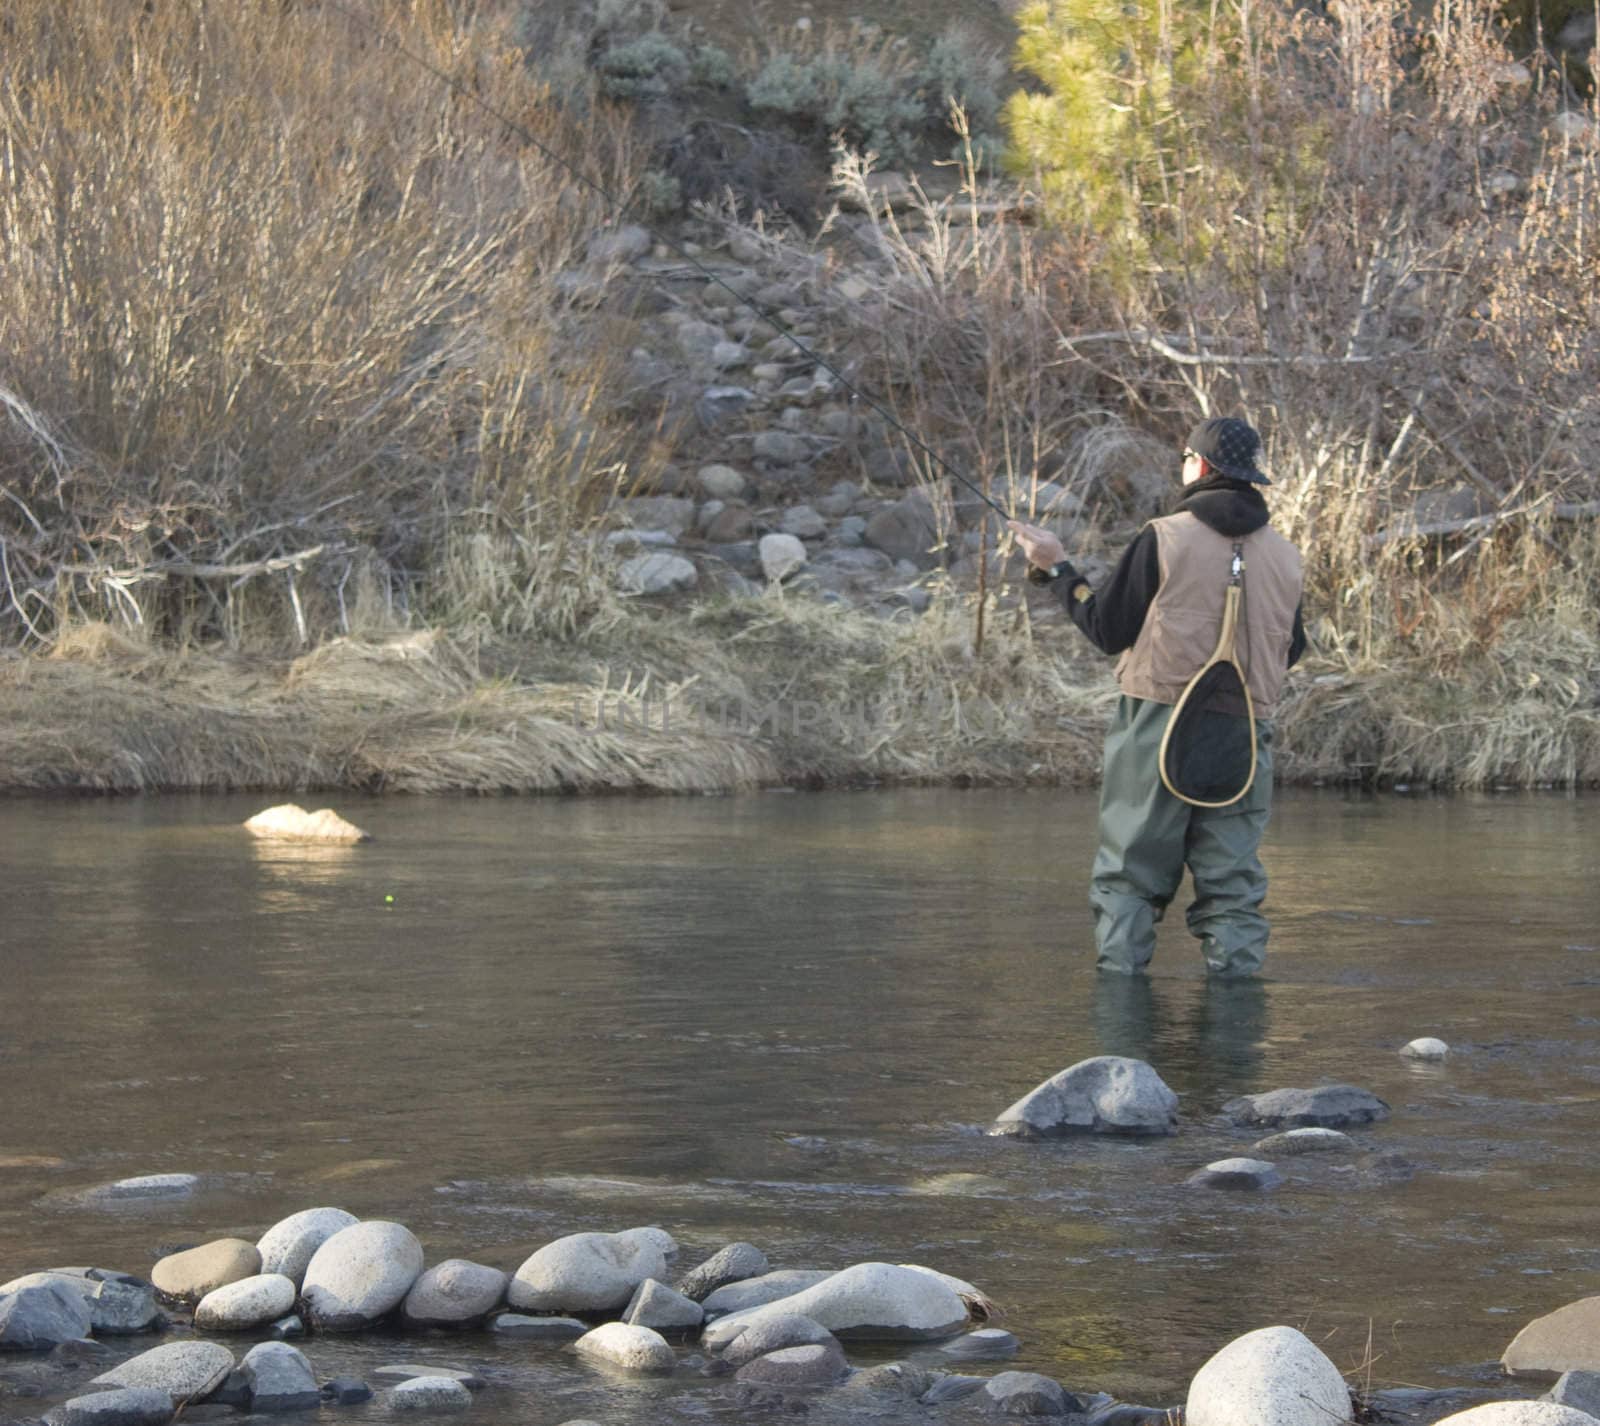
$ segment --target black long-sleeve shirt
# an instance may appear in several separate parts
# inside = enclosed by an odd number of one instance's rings
[[[1079,629],[1102,653],[1118,654],[1135,644],[1160,583],[1158,535],[1148,524],[1128,546],[1100,590],[1095,592],[1084,577],[1069,569],[1052,587]],[[1233,539],[1249,533],[1268,523],[1265,503],[1259,493],[1249,486],[1213,478],[1188,487],[1177,507],[1191,511],[1208,526]],[[1286,666],[1294,667],[1308,646],[1303,623],[1303,605],[1297,605]]]

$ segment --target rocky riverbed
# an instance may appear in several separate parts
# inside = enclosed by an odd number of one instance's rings
[[[1432,1421],[1490,1426],[1591,1426],[1600,1411],[1600,1296],[1574,1302],[1522,1326],[1500,1361],[1514,1395],[1465,1405],[1460,1391],[1375,1393],[1352,1384],[1310,1337],[1288,1323],[1259,1328],[1221,1345],[1193,1377],[1184,1402],[1123,1402],[1087,1383],[1005,1368],[1027,1325],[998,1326],[987,1290],[929,1265],[864,1261],[836,1270],[776,1265],[756,1243],[732,1241],[701,1261],[682,1263],[676,1238],[658,1225],[560,1235],[538,1246],[511,1272],[456,1257],[429,1264],[421,1240],[405,1225],[320,1205],[270,1224],[258,1239],[220,1238],[163,1254],[146,1277],[99,1267],[45,1267],[0,1285],[0,1383],[16,1401],[45,1400],[44,1426],[134,1426],[342,1408],[377,1399],[387,1412],[425,1418],[472,1409],[477,1394],[502,1388],[473,1362],[485,1340],[570,1362],[570,1370],[646,1378],[693,1377],[718,1405],[746,1412],[812,1410],[879,1416],[1040,1417],[1086,1426],[1319,1426],[1348,1421]],[[1025,1141],[1076,1135],[1145,1138],[1183,1133],[1178,1098],[1147,1062],[1106,1054],[1068,1066],[999,1114],[989,1133]],[[1258,1155],[1359,1154],[1354,1132],[1390,1118],[1390,1105],[1357,1085],[1337,1084],[1245,1094],[1222,1106],[1229,1124],[1268,1132],[1251,1146]],[[355,1334],[414,1334],[432,1361],[381,1361],[360,1379],[317,1370],[319,1347]],[[1269,1193],[1285,1182],[1269,1158],[1236,1157],[1207,1164],[1186,1181],[1192,1191]],[[163,1174],[109,1182],[76,1195],[85,1208],[185,1198],[200,1184],[195,1175]],[[856,1365],[851,1351],[890,1344],[924,1348],[913,1358]],[[458,1365],[438,1361],[443,1332]],[[1451,1051],[1431,1036],[1425,1051],[1436,1059]],[[1556,1384],[1536,1399],[1533,1384],[1553,1377]]]
[[[586,263],[564,278],[569,300],[580,310],[600,307],[628,317],[637,339],[630,356],[633,390],[676,413],[674,456],[652,479],[650,489],[617,502],[603,543],[615,558],[615,581],[625,593],[654,597],[707,588],[747,596],[775,582],[894,617],[926,610],[934,578],[975,588],[985,551],[993,574],[1002,531],[994,514],[873,408],[881,393],[855,394],[861,356],[852,350],[889,300],[895,273],[883,253],[882,225],[863,215],[838,217],[832,236],[843,248],[815,251],[707,222],[688,224],[676,252],[640,227],[621,227],[591,240]],[[1093,474],[1094,488],[1075,489],[1055,478],[1065,466],[996,481],[990,493],[1001,505],[1073,539],[1088,496],[1136,521],[1170,495],[1171,462],[1156,444],[1130,440],[1111,450]],[[907,227],[921,219],[903,182],[876,190]],[[1097,573],[1104,563],[1091,554],[1084,568]]]

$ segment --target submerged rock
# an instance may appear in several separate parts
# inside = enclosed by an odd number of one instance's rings
[[[1600,1296],[1591,1296],[1568,1304],[1527,1324],[1506,1348],[1501,1361],[1502,1368],[1509,1374],[1557,1376],[1569,1372],[1600,1372]]]
[[[1077,1063],[1042,1083],[1001,1114],[989,1133],[995,1135],[1030,1138],[1079,1133],[1171,1134],[1176,1129],[1178,1098],[1152,1068],[1142,1061],[1120,1056],[1098,1056]]]
[[[296,804],[283,804],[263,810],[246,821],[244,827],[258,838],[334,844],[353,844],[371,840],[370,835],[344,819],[329,807],[310,813]]]
[[[1272,1163],[1250,1158],[1236,1157],[1213,1162],[1185,1179],[1185,1186],[1228,1189],[1262,1190],[1275,1187],[1284,1181]]]
[[[197,1175],[183,1173],[172,1173],[133,1177],[89,1189],[80,1196],[81,1201],[93,1205],[121,1204],[147,1199],[179,1198],[192,1195],[200,1183]]]
[[[1355,1149],[1355,1141],[1349,1136],[1337,1130],[1321,1128],[1301,1128],[1294,1129],[1259,1140],[1251,1147],[1255,1153],[1267,1156],[1294,1156],[1308,1153]]]
[[[1019,1350],[1020,1344],[1014,1334],[1000,1328],[983,1328],[963,1335],[942,1345],[940,1350],[949,1355],[974,1360],[1001,1359],[1012,1356]]]
[[[1249,1332],[1226,1345],[1203,1365],[1192,1380],[1185,1409],[1185,1426],[1339,1426],[1352,1420],[1351,1396],[1339,1370],[1311,1341],[1293,1327],[1275,1326]]]
[[[940,1377],[917,1398],[922,1405],[938,1406],[965,1399],[982,1390],[986,1386],[989,1378],[952,1373]]]
[[[501,1335],[534,1341],[571,1342],[586,1334],[591,1329],[584,1323],[571,1317],[538,1317],[506,1312],[492,1317],[488,1324],[489,1330]]]
[[[1311,1126],[1333,1128],[1377,1122],[1389,1118],[1390,1108],[1386,1103],[1362,1088],[1340,1084],[1306,1089],[1288,1088],[1239,1097],[1225,1104],[1221,1112],[1230,1123],[1242,1126],[1298,1127]]]
[[[374,1368],[371,1374],[381,1380],[400,1382],[421,1378],[443,1378],[455,1381],[470,1391],[482,1390],[487,1384],[482,1377],[470,1371],[430,1364],[391,1363]]]

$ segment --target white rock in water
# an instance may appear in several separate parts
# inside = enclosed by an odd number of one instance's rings
[[[234,1366],[234,1356],[226,1348],[214,1343],[190,1340],[164,1344],[138,1355],[94,1379],[91,1384],[122,1388],[151,1388],[164,1391],[175,1401],[201,1399],[218,1389]]]
[[[342,1209],[331,1207],[319,1207],[298,1212],[276,1223],[258,1240],[257,1247],[261,1257],[262,1273],[279,1273],[291,1279],[298,1287],[303,1280],[306,1268],[318,1248],[335,1233],[358,1222],[356,1216]]]
[[[454,1378],[423,1376],[410,1379],[393,1388],[388,1395],[388,1402],[392,1409],[399,1411],[428,1410],[464,1410],[471,1406],[471,1391]]]
[[[1479,1405],[1440,1420],[1436,1426],[1595,1426],[1596,1418],[1572,1407],[1546,1401],[1503,1401]]]
[[[1512,1375],[1558,1375],[1571,1371],[1600,1371],[1600,1294],[1574,1301],[1536,1319],[1524,1326],[1504,1352],[1501,1363],[1503,1370]]]
[[[764,575],[770,582],[779,582],[805,565],[807,560],[805,544],[796,535],[787,533],[770,533],[762,536],[758,544],[758,554]]]
[[[666,1272],[666,1254],[658,1240],[638,1234],[583,1233],[565,1236],[538,1249],[519,1267],[508,1288],[507,1301],[515,1309],[562,1312],[610,1311],[623,1307],[646,1278],[664,1279]]]
[[[836,1335],[866,1338],[929,1340],[955,1335],[970,1325],[967,1307],[957,1292],[931,1272],[883,1263],[861,1263],[845,1269],[804,1290],[766,1306],[749,1309],[718,1319],[707,1328],[702,1340],[709,1350],[718,1350],[743,1331],[775,1314],[796,1314],[810,1318]]]
[[[1191,1382],[1184,1414],[1185,1426],[1341,1426],[1351,1420],[1351,1395],[1337,1367],[1303,1334],[1289,1326],[1274,1326],[1249,1332],[1225,1346],[1201,1367]]]
[[[190,1174],[174,1173],[142,1176],[120,1180],[88,1190],[82,1195],[83,1201],[90,1203],[107,1203],[141,1199],[183,1197],[191,1195],[199,1184],[198,1176]]]
[[[576,1341],[574,1348],[579,1353],[630,1371],[659,1373],[670,1372],[675,1369],[676,1359],[671,1347],[658,1333],[648,1328],[617,1322],[605,1323]]]
[[[407,1294],[402,1310],[406,1321],[421,1325],[451,1325],[469,1322],[484,1317],[501,1304],[509,1276],[500,1270],[459,1259],[449,1259],[425,1271]]]
[[[196,1306],[194,1319],[197,1329],[212,1331],[232,1331],[243,1330],[275,1321],[290,1311],[296,1298],[296,1286],[292,1280],[282,1274],[262,1274],[222,1286],[205,1295]]]
[[[1411,1041],[1401,1049],[1400,1054],[1405,1057],[1422,1060],[1443,1060],[1449,1053],[1449,1046],[1442,1040],[1432,1037],[1421,1037]]]
[[[195,1304],[214,1289],[258,1275],[261,1270],[260,1255],[254,1244],[242,1239],[228,1238],[208,1243],[161,1258],[152,1268],[151,1277],[155,1290],[170,1301]]]
[[[368,1325],[399,1305],[424,1269],[424,1255],[419,1241],[401,1224],[380,1220],[366,1220],[340,1230],[319,1246],[306,1270],[302,1296],[312,1327],[327,1330],[352,1330]]]
[[[351,844],[371,840],[369,834],[345,820],[331,809],[325,808],[312,813],[294,804],[284,804],[266,809],[247,820],[243,826],[258,838],[342,844]]]
[[[1177,1120],[1178,1098],[1151,1066],[1139,1060],[1118,1056],[1096,1056],[1077,1063],[1045,1081],[1004,1111],[990,1130],[990,1134],[1015,1137],[1042,1137],[1084,1132],[1146,1134],[1174,1133]]]

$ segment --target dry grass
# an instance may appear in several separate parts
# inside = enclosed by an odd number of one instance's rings
[[[775,594],[767,599],[699,608],[686,622],[642,621],[629,629],[626,652],[613,641],[600,652],[447,639],[437,634],[398,634],[379,640],[338,639],[294,661],[158,650],[104,625],[74,630],[49,658],[0,661],[0,787],[124,792],[184,788],[352,788],[423,792],[725,792],[778,783],[1086,781],[1097,766],[1099,730],[1112,692],[1100,669],[1036,657],[1025,628],[998,637],[984,661],[973,658],[965,610],[931,614],[921,623],[885,621]]]

